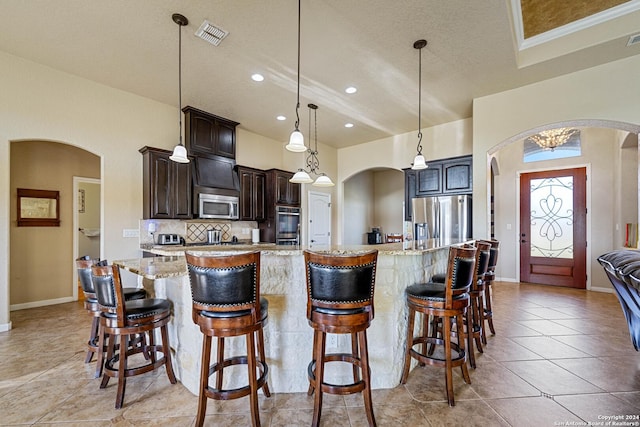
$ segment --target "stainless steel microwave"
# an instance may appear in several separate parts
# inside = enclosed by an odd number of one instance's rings
[[[239,198],[235,196],[220,195],[201,193],[199,195],[199,208],[198,212],[200,218],[209,219],[226,219],[235,220],[239,218]]]

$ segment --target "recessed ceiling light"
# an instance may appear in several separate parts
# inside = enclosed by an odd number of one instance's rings
[[[345,93],[352,94],[357,92],[357,88],[352,86],[350,86],[345,89]]]
[[[353,123],[347,123],[344,125],[346,128],[350,128],[354,127],[354,124]]]
[[[264,80],[264,76],[258,73],[256,73],[251,76],[252,80],[257,81],[255,82],[260,82]]]
[[[286,120],[286,117],[282,115],[280,115],[276,117],[278,119],[276,120],[282,121]]]

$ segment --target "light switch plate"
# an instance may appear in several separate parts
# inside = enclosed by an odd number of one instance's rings
[[[139,229],[123,229],[123,234],[122,232],[123,237],[128,238],[132,238],[139,237]]]

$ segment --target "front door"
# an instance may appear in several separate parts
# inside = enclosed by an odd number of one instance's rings
[[[521,197],[520,216],[520,281],[526,282],[586,289],[586,168],[575,168],[522,174],[520,178],[520,193]]]

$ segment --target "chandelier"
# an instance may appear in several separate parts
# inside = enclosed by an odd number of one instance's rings
[[[317,147],[317,112],[318,106],[314,104],[308,104],[309,112],[309,135],[311,135],[311,111],[314,112],[314,149],[309,148],[305,151],[309,154],[306,159],[306,165],[305,169],[300,168],[289,181],[293,183],[313,183],[312,185],[320,187],[327,187],[334,186],[334,184],[330,178],[325,174],[319,171],[319,160],[317,156],[318,152]],[[319,176],[315,181],[309,176],[310,172]]]
[[[571,137],[578,133],[579,129],[561,128],[546,130],[531,136],[528,138],[544,150],[549,150],[553,151],[557,147],[561,146],[571,139]]]

